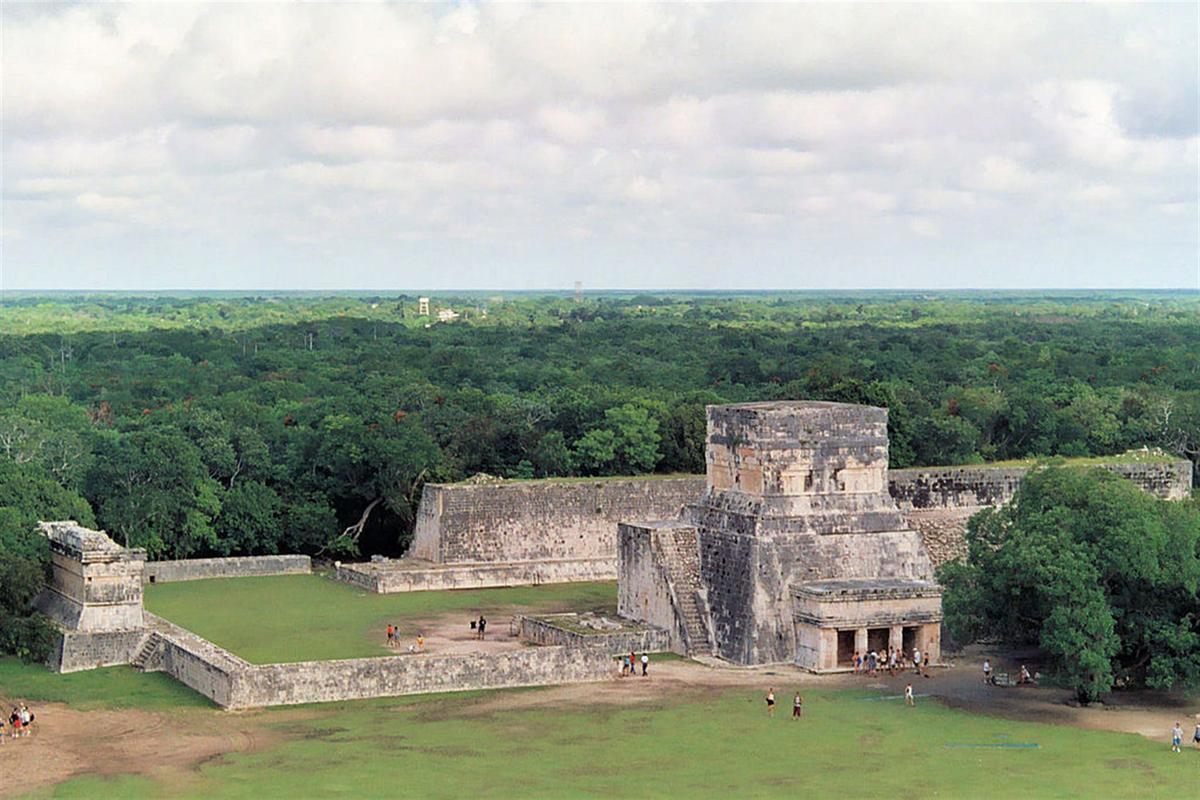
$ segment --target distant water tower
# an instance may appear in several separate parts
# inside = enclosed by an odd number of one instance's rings
[[[583,298],[582,282],[577,280],[574,284],[574,298],[576,303],[581,303]]]
[[[418,312],[419,316],[429,316],[430,312],[429,299],[428,297],[418,297]]]

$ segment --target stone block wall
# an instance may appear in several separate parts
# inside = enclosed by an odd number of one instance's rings
[[[615,566],[610,558],[595,558],[463,564],[435,564],[407,559],[395,561],[347,564],[336,564],[335,579],[376,593],[394,593],[416,591],[486,588],[586,581],[607,581],[616,579]]]
[[[142,629],[110,631],[63,631],[48,661],[48,667],[53,671],[67,673],[129,663],[147,633]]]
[[[642,653],[668,652],[674,649],[671,635],[666,629],[656,627],[642,630],[582,633],[557,625],[551,620],[518,615],[519,638],[538,645],[579,647],[584,646],[600,647],[610,655],[626,655],[631,652]]]
[[[969,518],[984,508],[1005,504],[1011,500],[1029,467],[978,466],[900,469],[889,471],[889,491],[899,507],[909,527],[921,533],[927,549],[935,565],[965,556],[967,549],[965,534]],[[1115,462],[1098,466],[1132,481],[1144,491],[1164,499],[1177,500],[1190,496],[1193,466],[1185,459],[1166,461]]]
[[[268,555],[262,556],[193,559],[145,562],[142,579],[146,583],[162,583],[213,578],[245,577],[290,574],[307,574],[311,572],[311,558],[306,555]]]
[[[278,664],[257,666],[238,676],[228,708],[242,708],[350,700],[424,693],[461,691],[602,681],[613,677],[615,670],[610,656],[603,647],[531,647],[520,650],[485,654],[391,656],[375,658]]]
[[[676,516],[684,504],[696,501],[705,486],[703,476],[585,480],[553,480],[474,485],[464,484],[426,484],[419,507],[410,556],[437,563],[489,562],[603,558],[615,563],[617,523],[625,520],[662,519]]]

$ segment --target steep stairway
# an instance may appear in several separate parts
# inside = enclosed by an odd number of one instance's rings
[[[700,577],[699,546],[695,529],[688,527],[660,530],[657,540],[661,557],[683,625],[686,649],[690,655],[712,655],[713,645],[708,629],[707,611],[704,605]]]

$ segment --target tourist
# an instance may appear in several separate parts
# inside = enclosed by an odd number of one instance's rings
[[[1196,723],[1194,735],[1193,740],[1196,747],[1200,750],[1200,721],[1197,721]]]
[[[394,625],[389,623],[387,626],[386,631],[387,646],[394,647],[395,643],[395,629]]]
[[[912,684],[908,683],[905,688],[904,696],[906,705],[909,706],[915,706],[915,701]]]
[[[775,697],[773,687],[770,687],[766,696],[766,704],[769,717],[773,717],[775,704]]]
[[[625,677],[630,670],[630,661],[628,656],[622,656],[621,661],[621,677]]]
[[[636,653],[631,651],[629,655],[630,669],[630,675],[636,675],[637,663],[637,658]]]
[[[649,658],[647,653],[643,653],[641,657],[641,672],[642,676],[647,676],[647,672],[648,668]]]
[[[794,719],[802,717],[802,708],[803,702],[801,694],[797,692],[794,697],[793,704],[793,712],[792,717]],[[1200,729],[1199,725],[1197,729]]]
[[[889,647],[888,662],[888,669],[890,677],[895,677],[898,663],[898,651]]]
[[[1176,753],[1182,752],[1181,748],[1183,732],[1179,722],[1176,722],[1171,732],[1172,738],[1172,751]]]
[[[862,664],[862,660],[860,655],[858,651],[855,651],[854,656],[854,673],[858,675],[861,671]]]
[[[422,633],[419,633],[417,639],[417,652],[423,652],[425,641]]]
[[[10,716],[9,721],[12,728],[12,738],[17,738],[23,735],[21,718],[17,707],[14,707]]]
[[[983,679],[985,684],[990,683],[991,677],[991,667],[989,659],[985,658],[982,669],[983,669]]]
[[[913,655],[914,669],[917,674],[922,674],[922,656],[921,652],[918,648],[914,648]]]
[[[1033,681],[1026,665],[1022,664],[1020,670],[1020,674],[1018,682],[1021,684],[1032,684]]]
[[[478,623],[478,637],[481,641],[485,638],[485,634],[487,622],[484,616],[481,613]]]

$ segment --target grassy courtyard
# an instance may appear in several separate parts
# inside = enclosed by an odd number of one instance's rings
[[[253,663],[268,663],[377,656],[384,654],[385,625],[398,622],[406,637],[416,634],[415,621],[460,611],[464,627],[482,611],[496,630],[507,627],[509,614],[519,609],[541,612],[594,611],[615,614],[616,586],[614,582],[561,584],[541,586],[471,590],[416,592],[385,595],[371,593],[316,575],[283,576],[219,579],[162,584],[147,587],[145,602],[147,609],[205,637]]]
[[[38,795],[44,797],[136,797],[170,795],[232,798],[343,796],[499,797],[792,797],[817,793],[825,797],[1080,798],[1185,796],[1194,789],[1200,753],[1171,754],[1165,744],[1135,736],[1004,720],[950,710],[924,699],[916,709],[860,691],[806,692],[806,719],[794,723],[783,713],[768,719],[758,689],[684,690],[652,702],[629,706],[589,703],[587,687],[579,687],[578,702],[542,708],[528,702],[543,690],[475,693],[373,701],[235,716],[211,712],[214,722],[236,729],[256,728],[275,744],[260,751],[223,756],[176,777],[134,775],[75,778]]]

